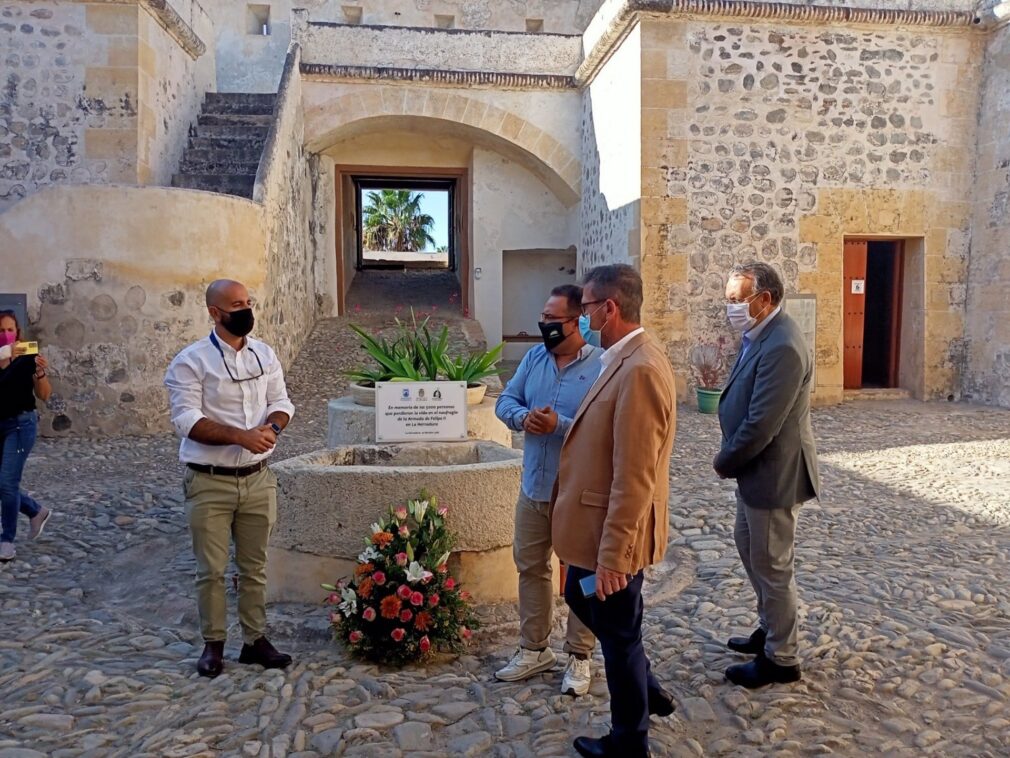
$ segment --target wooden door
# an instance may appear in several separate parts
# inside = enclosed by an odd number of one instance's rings
[[[865,300],[867,265],[867,240],[846,240],[844,244],[844,254],[843,271],[844,289],[843,293],[844,389],[861,389],[862,381]]]

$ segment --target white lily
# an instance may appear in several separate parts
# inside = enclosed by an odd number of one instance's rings
[[[383,531],[381,525],[373,522],[370,526],[370,533],[373,534]]]
[[[381,557],[381,555],[373,546],[369,546],[363,552],[358,555],[358,563],[366,563],[371,562]]]
[[[344,588],[341,592],[342,601],[339,606],[340,610],[342,611],[347,615],[352,615],[356,612],[357,596],[354,590],[350,588]]]
[[[406,573],[406,578],[409,583],[415,583],[421,581],[424,577],[425,570],[423,568],[417,561],[412,561],[409,566]]]
[[[419,524],[423,519],[424,515],[429,506],[429,501],[426,500],[422,501],[417,501],[415,509],[415,518]]]
[[[450,556],[449,552],[444,553],[438,560],[436,564],[438,566],[445,564],[448,560]]]

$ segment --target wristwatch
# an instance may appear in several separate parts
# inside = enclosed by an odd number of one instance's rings
[[[269,425],[276,435],[278,436],[282,433],[283,429],[277,424],[272,421]]]

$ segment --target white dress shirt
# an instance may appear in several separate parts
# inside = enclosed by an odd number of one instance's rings
[[[247,336],[243,346],[237,351],[216,335],[210,335],[183,349],[172,361],[166,372],[165,384],[169,391],[170,417],[176,432],[181,438],[180,457],[181,462],[237,468],[247,466],[268,457],[272,451],[256,455],[237,445],[205,445],[189,438],[190,431],[197,422],[205,418],[220,424],[245,430],[265,424],[270,414],[279,411],[286,413],[290,419],[294,413],[294,407],[288,398],[280,362],[272,349],[262,342]],[[262,374],[259,378],[236,382],[231,376],[242,379],[259,375],[262,364]]]
[[[609,367],[620,355],[625,346],[635,337],[645,331],[643,327],[638,327],[616,343],[605,350],[600,357],[601,367],[601,376]]]

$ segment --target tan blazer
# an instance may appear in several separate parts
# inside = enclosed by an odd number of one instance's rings
[[[552,537],[554,550],[564,563],[593,571],[599,566],[629,574],[661,560],[667,547],[668,527],[669,464],[676,426],[675,378],[663,350],[648,334],[636,335],[594,384],[578,409],[561,450],[559,473],[552,502]]]

